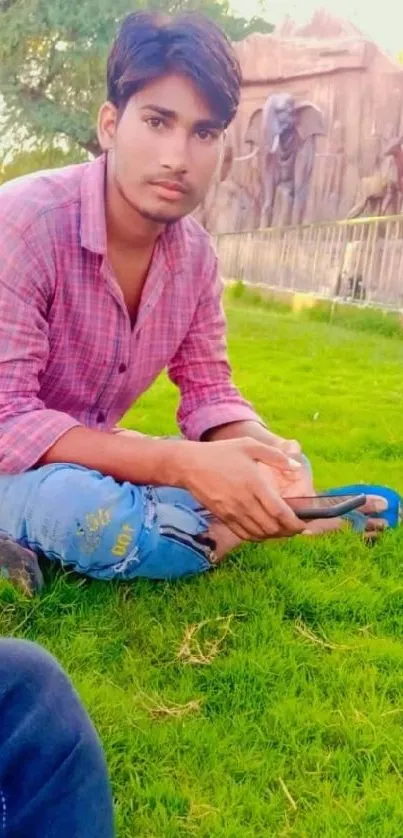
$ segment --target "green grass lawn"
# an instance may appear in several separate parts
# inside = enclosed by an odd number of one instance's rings
[[[0,632],[37,640],[58,657],[74,681],[99,730],[106,749],[115,795],[119,838],[219,838],[250,838],[258,836],[401,838],[403,830],[403,536],[395,531],[370,548],[350,533],[313,541],[304,539],[245,547],[215,574],[171,584],[143,582],[120,585],[88,582],[54,573],[42,597],[31,603],[7,587],[1,589]],[[326,325],[272,312],[248,303],[231,301],[228,306],[231,356],[236,381],[276,432],[298,438],[313,461],[318,489],[346,481],[381,480],[403,490],[403,340]],[[176,392],[163,377],[127,416],[127,425],[155,433],[175,432]]]

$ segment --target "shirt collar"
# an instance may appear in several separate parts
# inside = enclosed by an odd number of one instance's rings
[[[82,247],[101,255],[106,255],[107,251],[106,221],[105,212],[105,186],[106,164],[106,153],[87,164],[81,183],[81,207],[80,234]]]

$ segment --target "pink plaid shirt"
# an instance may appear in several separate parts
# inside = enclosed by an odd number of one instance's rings
[[[158,240],[140,304],[136,326],[132,329],[123,297],[107,259],[104,195],[105,159],[21,178],[0,188],[0,472],[15,473],[30,469],[67,430],[79,425],[110,431],[165,367],[181,394],[177,423],[186,437],[198,440],[207,429],[232,421],[258,418],[231,383],[226,351],[225,322],[221,304],[222,285],[218,275],[216,256],[205,232],[191,216],[168,227]]]

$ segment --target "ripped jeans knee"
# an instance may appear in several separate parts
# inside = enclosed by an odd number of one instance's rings
[[[197,574],[211,569],[216,561],[215,550],[216,544],[208,537],[208,525],[204,512],[198,508],[194,500],[187,492],[167,487],[161,490],[148,486],[144,492],[144,524],[138,547],[138,571],[135,575],[150,578],[171,579],[187,575]]]
[[[169,579],[205,572],[215,565],[215,545],[208,536],[208,516],[193,497],[185,490],[168,487],[159,488],[128,483],[120,483],[95,471],[68,464],[58,464],[40,468],[20,475],[4,475],[0,477],[0,530],[25,546],[79,573],[98,579],[129,579],[140,577],[155,579]]]

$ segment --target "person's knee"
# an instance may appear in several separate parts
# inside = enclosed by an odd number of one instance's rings
[[[0,696],[8,691],[30,693],[39,697],[49,689],[50,683],[66,681],[67,679],[60,666],[53,656],[42,647],[35,643],[21,639],[4,638],[0,640]]]
[[[42,648],[33,643],[3,638],[0,642],[0,766],[2,774],[3,828],[4,824],[4,809],[6,805],[9,822],[7,834],[30,835],[33,822],[43,824],[40,815],[45,805],[49,805],[49,812],[43,816],[43,823],[60,802],[64,801],[60,811],[65,811],[64,817],[71,815],[72,824],[80,822],[84,826],[85,812],[92,811],[92,816],[103,830],[103,824],[109,824],[104,834],[112,834],[112,806],[105,759],[98,736],[69,678],[54,658]],[[91,835],[99,834],[93,830],[91,821]]]
[[[115,530],[119,528],[119,520],[132,519],[136,506],[137,489],[127,484],[120,485],[111,477],[104,476],[98,472],[78,467],[62,466],[45,471],[37,487],[37,493],[27,525],[29,545],[35,550],[35,545],[47,558],[58,560],[66,567],[91,576],[91,570],[102,569],[104,563],[108,558],[109,547],[113,548]],[[114,558],[112,553],[110,561]]]
[[[96,471],[72,465],[58,464],[45,468],[38,470],[38,482],[32,504],[30,520],[33,516],[36,522],[42,522],[42,532],[46,533],[50,528],[48,523],[52,523],[52,533],[57,535],[63,532],[63,528],[69,527],[74,523],[80,524],[85,515],[89,515],[101,505],[109,504],[116,494],[116,484],[113,479],[104,476]],[[107,486],[109,491],[104,491]]]
[[[32,742],[41,741],[45,733],[50,742],[57,730],[58,747],[68,749],[71,741],[78,741],[80,732],[78,721],[80,716],[77,710],[78,701],[68,677],[54,657],[43,648],[29,641],[9,639],[0,639],[0,713],[2,720],[2,728],[0,739],[13,736],[16,742],[25,730],[24,736]],[[59,721],[63,716],[71,720],[70,726],[63,728]]]
[[[130,579],[139,576],[162,579],[171,579],[211,569],[214,563],[214,545],[210,544],[205,516],[199,505],[187,492],[153,489],[128,483],[119,484],[111,478],[89,470],[64,466],[45,471],[40,484],[37,499],[39,510],[34,510],[30,523],[32,535],[40,540],[41,548],[45,555],[80,573],[99,579]]]
[[[7,737],[13,732],[27,731],[24,735],[32,742],[37,741],[42,742],[41,748],[55,750],[55,758],[62,752],[67,753],[80,742],[94,740],[94,734],[80,700],[67,674],[55,658],[42,647],[29,641],[9,639],[0,639],[0,710],[4,733]],[[46,746],[42,740],[46,734]]]

